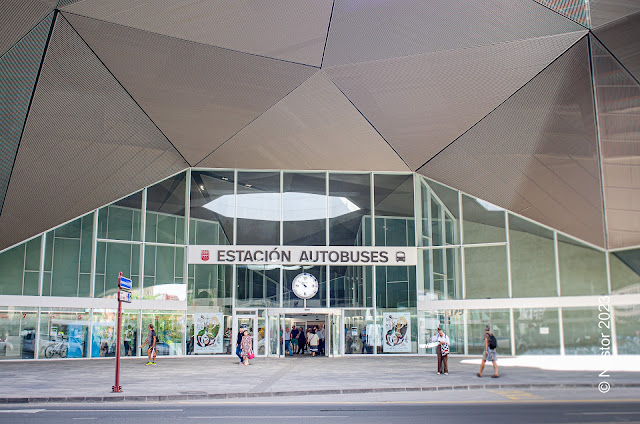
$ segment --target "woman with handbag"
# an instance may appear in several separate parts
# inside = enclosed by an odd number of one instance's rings
[[[437,342],[436,350],[438,366],[437,375],[443,373],[448,376],[448,361],[449,347],[450,341],[448,336],[444,334],[443,330],[439,326],[437,331],[432,338],[432,342]]]
[[[243,333],[242,339],[240,344],[241,348],[241,356],[243,359],[243,365],[249,365],[249,359],[253,359],[254,356],[252,347],[253,341],[252,337],[249,334],[248,330],[245,329]]]

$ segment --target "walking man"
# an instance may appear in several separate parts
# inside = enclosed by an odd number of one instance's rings
[[[486,325],[485,329],[484,342],[485,347],[482,359],[480,371],[476,376],[481,377],[484,370],[485,364],[487,360],[492,362],[494,370],[494,375],[493,373],[492,378],[499,378],[498,368],[497,363],[497,357],[496,353],[497,343],[495,336],[490,332],[490,326]]]
[[[149,330],[147,338],[144,343],[140,347],[141,350],[145,345],[148,345],[147,353],[148,355],[148,362],[144,365],[156,365],[156,343],[157,339],[153,324],[149,324],[148,328]]]
[[[324,330],[322,324],[319,324],[318,327],[319,329],[317,333],[319,339],[318,352],[319,355],[325,355],[325,335]]]
[[[293,356],[293,354],[291,344],[291,333],[288,326],[287,328],[286,326],[283,336],[284,340],[284,344],[285,354],[286,356],[286,352],[289,352],[289,356]]]
[[[244,334],[244,328],[240,328],[239,331],[237,338],[236,353],[240,361],[239,363],[241,364],[243,363],[243,359],[241,355],[241,344],[242,338]]]

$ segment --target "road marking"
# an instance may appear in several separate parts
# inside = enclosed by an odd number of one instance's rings
[[[88,417],[86,418],[80,417],[76,418],[72,418],[75,420],[92,420],[97,418],[94,417]]]
[[[0,410],[0,413],[36,413],[41,412],[46,410],[42,409],[18,409],[16,410]]]
[[[184,409],[58,409],[44,410],[44,409],[39,411],[52,412],[182,412]]]
[[[447,401],[443,400],[433,401],[341,401],[337,402],[327,401],[305,401],[304,404],[335,405],[381,405],[404,404],[449,404],[453,405],[460,404],[494,404],[515,403],[505,400],[481,400],[459,401]],[[546,399],[535,399],[531,400],[523,400],[518,403],[530,403],[534,404],[555,403],[610,403],[614,402],[627,403],[640,403],[640,399],[588,399],[568,400]],[[219,401],[208,400],[204,402],[195,400],[191,401],[180,401],[175,403],[180,404],[214,404],[218,405],[229,404],[240,404],[249,405],[253,404],[286,405],[300,405],[299,401],[284,402],[264,401]]]
[[[502,390],[492,390],[492,392],[497,394],[508,398],[512,400],[525,400],[544,399],[543,397],[519,390],[506,391]]]
[[[347,418],[350,416],[330,415],[322,415],[312,416],[307,415],[303,416],[215,416],[199,417],[195,416],[187,418],[192,419],[290,419],[288,418],[296,419],[319,418]]]
[[[628,415],[635,414],[640,415],[640,411],[629,411],[619,412],[607,411],[605,412],[592,412],[570,413],[565,413],[565,415],[615,415],[630,414]]]

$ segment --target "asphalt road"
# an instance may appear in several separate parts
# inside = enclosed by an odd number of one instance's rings
[[[4,405],[0,406],[0,423],[22,424],[41,423],[53,424],[64,423],[137,423],[146,422],[175,424],[200,422],[217,423],[319,423],[333,424],[350,423],[384,424],[395,423],[409,424],[414,423],[497,423],[587,423],[640,422],[640,401],[625,401],[617,400],[605,401],[571,400],[554,402],[542,400],[538,402],[511,400],[502,402],[472,401],[455,402],[453,394],[447,403],[429,401],[343,402],[313,402],[307,397],[301,397],[294,401],[273,403],[261,402],[178,402],[75,404],[71,405],[49,404],[16,406]]]

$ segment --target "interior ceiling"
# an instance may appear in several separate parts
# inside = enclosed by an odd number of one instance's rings
[[[637,100],[640,69],[640,3],[623,0],[395,0],[80,0],[5,0],[0,6],[0,81],[12,81],[21,91],[2,90],[0,207],[0,250],[140,189],[189,166],[270,169],[301,169],[415,171],[602,247],[616,248],[640,245],[640,203],[627,195],[640,189],[638,165],[640,138]],[[28,70],[23,79],[15,69]]]

